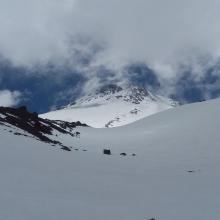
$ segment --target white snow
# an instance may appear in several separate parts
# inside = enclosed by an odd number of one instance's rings
[[[76,101],[75,105],[70,105],[63,109],[51,112],[41,115],[42,118],[46,118],[54,120],[62,120],[71,122],[78,121],[85,123],[91,126],[96,128],[109,127],[113,127],[125,125],[145,117],[167,109],[174,107],[176,103],[169,99],[160,96],[154,95],[148,91],[148,95],[141,94],[142,99],[139,104],[134,103],[134,99],[129,96],[137,94],[133,94],[136,87],[129,87],[115,93],[101,94],[91,94],[80,99]]]
[[[68,136],[61,137],[63,141],[81,150],[79,151],[66,152],[33,139],[14,135],[3,130],[4,126],[0,125],[0,220],[46,220],[50,219],[57,220],[68,220],[72,219],[81,220],[145,220],[152,218],[159,220],[218,220],[220,216],[219,210],[220,198],[220,174],[219,170],[220,164],[220,120],[219,116],[220,104],[220,98],[208,102],[192,104],[162,112],[125,126],[109,129],[79,128],[82,138],[72,138]],[[113,155],[109,156],[101,154],[104,148],[110,148]],[[129,155],[124,157],[120,156],[121,151]],[[129,156],[133,153],[137,153],[136,157]],[[82,152],[85,148],[88,152]]]

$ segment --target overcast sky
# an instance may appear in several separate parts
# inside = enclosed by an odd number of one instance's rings
[[[77,36],[85,36],[93,42],[100,44],[105,48],[103,52],[98,55],[94,61],[94,65],[105,64],[113,67],[117,67],[131,61],[141,61],[146,62],[165,73],[171,71],[169,67],[182,60],[199,53],[209,54],[217,57],[220,53],[220,15],[219,11],[220,5],[220,0],[105,0],[0,0],[0,53],[7,58],[19,65],[31,65],[40,63],[44,63],[50,60],[58,61],[68,59],[70,52],[70,48],[81,48],[87,50],[76,42],[71,40]]]

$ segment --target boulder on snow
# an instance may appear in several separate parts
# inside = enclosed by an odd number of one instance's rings
[[[110,155],[111,155],[111,150],[108,149],[104,149],[103,152],[103,154]]]

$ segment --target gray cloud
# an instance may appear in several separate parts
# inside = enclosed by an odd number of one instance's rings
[[[0,51],[4,57],[8,58],[16,64],[28,65],[45,63],[52,60],[57,63],[66,60],[69,62],[77,62],[80,49],[81,50],[80,57],[91,53],[87,50],[94,49],[91,45],[86,49],[87,45],[72,39],[80,39],[80,36],[85,36],[89,39],[96,45],[101,44],[102,50],[97,53],[90,63],[86,63],[89,68],[101,65],[109,66],[113,69],[117,69],[129,62],[134,62],[139,61],[147,63],[159,73],[168,76],[172,76],[176,74],[176,64],[180,62],[191,62],[193,56],[199,54],[209,54],[214,57],[218,57],[220,52],[220,36],[219,14],[220,2],[216,0],[120,0],[61,0],[0,0]]]

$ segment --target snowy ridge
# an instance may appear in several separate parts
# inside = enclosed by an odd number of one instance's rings
[[[103,87],[94,93],[85,96],[79,99],[62,109],[41,115],[41,117],[50,119],[55,120],[61,120],[73,122],[74,121],[80,121],[89,125],[93,127],[99,128],[106,127],[115,127],[124,125],[128,124],[145,117],[167,109],[172,108],[178,105],[177,103],[170,99],[157,95],[153,94],[149,91],[144,88],[134,86],[130,86],[122,87],[115,85],[109,85],[104,87]]]

